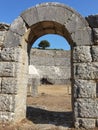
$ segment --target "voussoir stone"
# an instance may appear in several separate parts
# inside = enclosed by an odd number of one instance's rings
[[[26,23],[30,26],[36,23],[37,23],[39,18],[38,19],[38,15],[36,7],[32,8],[31,8],[21,14],[21,16]]]
[[[68,19],[68,15],[67,14],[69,13],[67,9],[66,11],[66,8],[63,8],[60,6],[57,7],[53,5],[47,4],[46,6],[42,5],[43,6],[37,6],[36,9],[37,7],[38,17],[40,21],[41,21],[45,20],[43,21],[47,20],[45,21],[51,21],[49,20],[55,21],[59,23],[64,24],[65,20]],[[64,14],[66,15],[63,15]]]
[[[10,29],[11,31],[20,35],[23,35],[26,31],[27,29],[25,24],[22,18],[20,17],[18,17],[18,18],[14,20],[15,21],[11,24]]]
[[[92,38],[92,30],[91,29],[87,27],[88,28],[83,29],[79,29],[72,33],[71,36],[73,40],[74,41],[73,46],[88,46],[93,45]]]

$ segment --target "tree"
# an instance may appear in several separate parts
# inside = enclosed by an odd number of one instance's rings
[[[48,47],[50,47],[50,43],[46,40],[42,40],[38,45],[40,48],[45,49]]]

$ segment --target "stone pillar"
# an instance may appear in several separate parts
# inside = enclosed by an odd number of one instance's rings
[[[16,65],[16,70],[17,86],[17,95],[15,97],[15,117],[14,122],[18,122],[25,118],[26,118],[26,107],[27,107],[26,105],[27,91],[28,75],[28,57],[27,52],[26,52],[22,49],[21,48],[20,57],[18,63]]]
[[[19,47],[15,47],[17,48],[3,48],[0,53],[0,122],[4,123],[9,122],[9,123],[16,122],[24,118],[25,118],[26,110],[26,96],[27,78],[28,80],[27,76],[28,72],[27,74],[28,64],[27,59],[27,55],[25,51]]]
[[[10,61],[9,58],[6,58],[7,56],[10,57],[9,56],[5,54],[3,49],[4,45],[3,42],[4,44],[4,40],[6,36],[7,31],[9,27],[9,26],[4,24],[0,24],[0,123],[12,122],[11,121],[13,120],[14,116],[15,101],[15,97],[14,94],[16,91],[16,84],[15,80],[16,81],[14,77],[15,65],[12,61],[11,63],[11,59]],[[12,86],[11,87],[11,82],[14,85]]]
[[[29,71],[28,84],[28,95],[33,96],[37,96],[38,94],[38,87],[40,84],[40,76],[38,72],[38,71],[34,65],[29,65]]]
[[[75,46],[73,50],[73,58],[74,74],[73,89],[74,107],[74,111],[75,127],[93,128],[96,127],[96,120],[98,117],[98,101],[96,99],[96,81],[98,78],[98,62],[95,58],[98,52],[97,46]]]
[[[38,96],[38,87],[40,84],[40,78],[36,76],[37,77],[31,76],[29,74],[28,87],[28,95],[32,96],[33,97]]]
[[[26,116],[26,100],[27,90],[28,72],[28,59],[27,48],[27,44],[23,37],[25,30],[26,32],[26,27],[24,22],[21,17],[19,17],[11,24],[10,28],[8,25],[4,25],[3,23],[2,27],[0,23],[0,45],[1,49],[0,54],[0,98],[0,123],[13,123],[18,122],[25,118]]]

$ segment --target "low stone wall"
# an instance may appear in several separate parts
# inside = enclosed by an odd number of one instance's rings
[[[71,74],[70,56],[70,51],[58,50],[47,50],[35,49],[31,49],[30,58],[30,65],[34,66],[37,72],[39,73],[40,77],[40,81],[43,85],[45,83],[56,84],[70,84]]]

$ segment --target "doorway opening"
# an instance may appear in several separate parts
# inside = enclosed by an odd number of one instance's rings
[[[30,60],[29,71],[30,75],[29,84],[28,95],[27,102],[28,106],[27,117],[31,120],[36,124],[52,124],[57,125],[68,126],[72,125],[72,117],[71,88],[71,53],[70,46],[66,40],[66,39],[59,35],[53,34],[49,34],[41,37],[35,42],[30,51]],[[44,50],[41,48],[40,49],[38,45],[42,40],[46,40],[49,41],[50,45],[50,47],[49,47]]]

